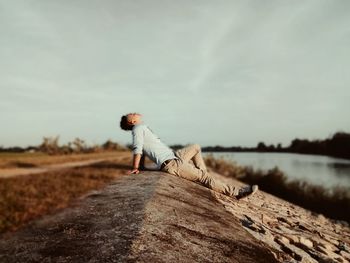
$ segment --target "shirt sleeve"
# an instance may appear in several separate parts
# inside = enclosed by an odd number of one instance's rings
[[[143,153],[144,135],[144,130],[141,128],[143,127],[138,127],[132,131],[133,145],[133,153],[136,154],[141,154]]]

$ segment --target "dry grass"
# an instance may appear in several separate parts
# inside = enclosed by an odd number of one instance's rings
[[[66,207],[74,200],[92,190],[101,188],[121,174],[124,174],[129,167],[123,164],[128,161],[125,160],[117,162],[107,161],[85,167],[64,170],[53,172],[0,179],[0,233],[15,230],[33,219]]]
[[[56,164],[68,162],[81,161],[95,159],[114,157],[117,155],[128,154],[128,152],[122,151],[104,151],[106,152],[94,153],[75,154],[67,155],[50,155],[43,153],[0,153],[0,168],[25,168],[38,167],[44,165]]]
[[[248,184],[258,184],[261,189],[274,195],[313,211],[323,214],[334,219],[344,220],[350,223],[350,192],[348,188],[339,187],[328,190],[320,186],[311,185],[302,181],[289,181],[287,178],[277,167],[267,171],[255,170],[250,167],[246,167],[240,166],[233,162],[222,159],[216,159],[212,156],[208,156],[205,160],[208,167],[210,167],[216,171],[226,176],[236,178]]]

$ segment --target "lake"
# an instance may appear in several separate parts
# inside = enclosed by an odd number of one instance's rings
[[[327,188],[338,186],[348,187],[350,190],[350,160],[336,158],[324,156],[284,153],[267,153],[245,152],[203,152],[203,157],[211,153],[216,159],[221,157],[227,160],[236,162],[238,165],[247,166],[251,166],[255,169],[268,170],[277,166],[279,169],[285,173],[289,180],[303,180],[315,185],[321,185]]]

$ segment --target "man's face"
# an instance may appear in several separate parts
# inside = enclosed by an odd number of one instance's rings
[[[141,119],[141,116],[143,115],[136,113],[130,113],[128,114],[127,115],[127,120],[129,124],[134,125],[135,123],[139,123]]]

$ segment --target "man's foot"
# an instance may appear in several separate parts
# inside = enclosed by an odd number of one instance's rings
[[[258,185],[251,185],[253,186],[248,186],[242,187],[239,191],[238,195],[236,195],[236,199],[239,200],[243,198],[245,198],[249,196],[251,196],[258,191]]]

